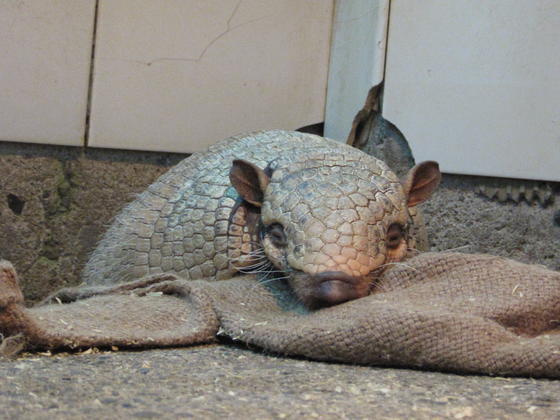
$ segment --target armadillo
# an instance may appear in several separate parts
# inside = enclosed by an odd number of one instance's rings
[[[411,216],[417,204],[428,198],[437,186],[441,176],[436,161],[417,164],[401,182],[383,161],[345,144],[314,135],[287,131],[264,131],[229,138],[212,146],[208,151],[191,155],[167,172],[120,212],[94,251],[83,272],[86,283],[96,285],[124,282],[150,274],[172,273],[187,279],[221,280],[230,278],[239,273],[256,273],[262,278],[286,279],[297,297],[310,308],[332,305],[367,295],[384,267],[401,260],[414,245],[414,223]]]

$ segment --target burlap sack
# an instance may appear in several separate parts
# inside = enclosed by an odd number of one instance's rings
[[[0,350],[5,355],[13,355],[23,350],[73,348],[93,346],[150,347],[189,345],[214,341],[218,333],[279,354],[304,356],[312,359],[364,364],[421,368],[460,372],[560,378],[560,273],[498,257],[452,253],[425,253],[397,265],[384,273],[371,296],[310,313],[298,303],[283,281],[258,282],[254,277],[246,276],[220,282],[186,281],[168,275],[148,278],[116,287],[89,289],[66,289],[51,299],[53,303],[29,309],[22,307],[22,298],[13,269],[5,262],[0,268],[0,330],[4,338]]]

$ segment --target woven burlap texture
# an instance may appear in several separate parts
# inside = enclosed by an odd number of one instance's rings
[[[298,303],[287,286],[281,281],[260,282],[250,275],[218,282],[186,281],[169,275],[147,278],[120,286],[94,289],[66,289],[50,300],[55,303],[24,309],[16,280],[8,264],[1,265],[0,276],[0,331],[5,337],[0,349],[7,356],[23,350],[74,348],[93,346],[154,347],[188,345],[213,341],[218,334],[276,353],[306,357],[311,359],[382,366],[408,367],[468,373],[560,378],[560,273],[499,257],[456,253],[424,253],[396,265],[381,275],[371,296],[310,313]]]

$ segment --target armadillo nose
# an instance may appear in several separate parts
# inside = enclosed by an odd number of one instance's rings
[[[317,306],[331,306],[361,297],[356,287],[359,280],[342,272],[328,272],[326,273],[321,273],[315,276],[315,279],[319,281],[315,290],[315,295]]]

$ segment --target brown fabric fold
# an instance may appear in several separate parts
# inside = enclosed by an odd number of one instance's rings
[[[168,284],[177,277],[166,275],[156,276],[118,286],[75,289],[63,289],[49,300],[55,303],[41,305],[33,308],[25,308],[21,301],[4,305],[4,294],[13,295],[13,282],[8,283],[6,279],[15,278],[15,272],[9,263],[3,262],[0,266],[0,332],[4,338],[0,348],[0,354],[12,356],[24,350],[47,350],[67,348],[72,349],[96,346],[101,347],[115,346],[133,348],[177,346],[214,342],[219,325],[209,297],[202,291],[190,291],[191,282],[183,284],[181,290],[174,289],[172,295],[160,292],[149,292],[149,287],[160,284]]]
[[[452,253],[425,253],[398,264],[382,275],[371,296],[310,313],[298,302],[283,281],[260,282],[250,275],[219,282],[188,281],[169,276],[152,277],[112,288],[67,290],[50,300],[72,302],[65,304],[51,304],[29,309],[22,307],[14,274],[0,277],[0,330],[5,338],[2,347],[5,354],[23,349],[47,349],[95,346],[149,347],[188,345],[213,341],[217,333],[281,354],[307,357],[311,359],[384,366],[408,367],[470,373],[560,378],[560,273],[498,257]]]

